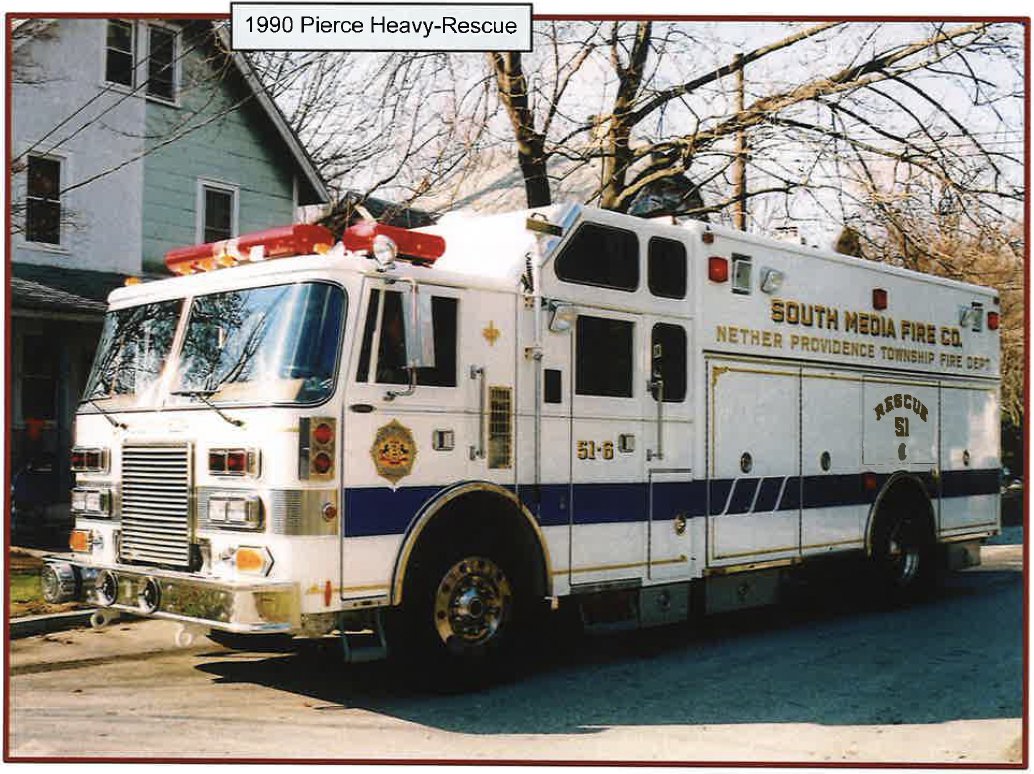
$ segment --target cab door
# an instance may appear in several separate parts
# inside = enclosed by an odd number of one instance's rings
[[[690,521],[693,517],[692,469],[691,464],[692,438],[690,376],[690,329],[688,320],[678,318],[650,316],[644,320],[649,339],[648,353],[650,373],[649,388],[644,395],[643,440],[646,446],[645,462],[648,491],[648,565],[650,580],[684,577],[688,574],[691,536]]]
[[[481,348],[487,346],[478,328],[465,322],[480,320],[470,298],[454,288],[420,283],[419,292],[430,296],[435,367],[417,369],[417,385],[410,387],[403,318],[403,286],[368,277],[362,288],[355,350],[347,363],[348,388],[342,415],[342,482],[341,537],[356,539],[342,543],[341,570],[342,597],[375,596],[388,591],[393,567],[383,557],[393,555],[418,509],[445,485],[467,478],[471,449],[485,446],[479,439],[479,419],[476,413],[478,383],[469,377],[472,363],[489,366],[485,373],[507,377]]]

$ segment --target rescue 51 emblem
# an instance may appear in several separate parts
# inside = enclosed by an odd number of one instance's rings
[[[379,428],[370,452],[379,475],[390,481],[393,487],[403,478],[411,473],[417,453],[417,448],[411,431],[396,420]]]

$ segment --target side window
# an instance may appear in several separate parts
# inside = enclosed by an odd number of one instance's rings
[[[633,397],[633,343],[634,323],[626,321],[580,315],[576,324],[576,356],[575,393],[581,395],[615,397]]]
[[[683,326],[660,323],[653,326],[651,338],[651,352],[657,353],[659,348],[660,356],[654,358],[654,373],[663,380],[663,402],[681,402],[685,400],[687,385],[687,344],[685,331]]]
[[[638,238],[633,232],[596,224],[586,223],[581,225],[557,257],[555,267],[557,277],[563,281],[635,292],[639,284],[639,263]]]
[[[687,286],[687,258],[684,244],[679,241],[655,237],[650,239],[648,246],[648,284],[651,294],[661,297],[679,299],[685,298]]]
[[[166,28],[151,25],[148,29],[149,35],[149,49],[147,95],[168,101],[175,101],[176,95],[175,73],[176,33]]]
[[[206,243],[228,239],[237,235],[238,207],[236,187],[208,181],[198,180],[197,202],[198,208],[196,230],[199,242]]]
[[[105,72],[105,81],[131,87],[134,85],[134,37],[134,24],[128,21],[112,19],[107,21]]]
[[[457,301],[453,298],[433,296],[431,303],[434,334],[435,367],[418,369],[417,378],[418,385],[455,387],[457,383]],[[406,361],[405,341],[401,292],[388,290],[384,295],[384,308],[381,323],[377,357],[376,382],[388,384],[409,384],[409,375],[403,367]]]

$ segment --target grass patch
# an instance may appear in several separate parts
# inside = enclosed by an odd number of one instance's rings
[[[55,605],[47,603],[43,598],[40,582],[40,570],[43,564],[38,558],[21,554],[10,554],[8,558],[8,569],[10,580],[10,608],[7,615],[11,618],[68,611],[84,605],[76,602],[63,603]]]

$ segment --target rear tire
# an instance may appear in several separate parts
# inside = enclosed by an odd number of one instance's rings
[[[904,503],[897,507],[891,507],[881,511],[873,530],[871,566],[878,601],[885,604],[896,605],[912,601],[931,592],[935,586],[938,575],[936,543],[927,516],[912,505]]]

